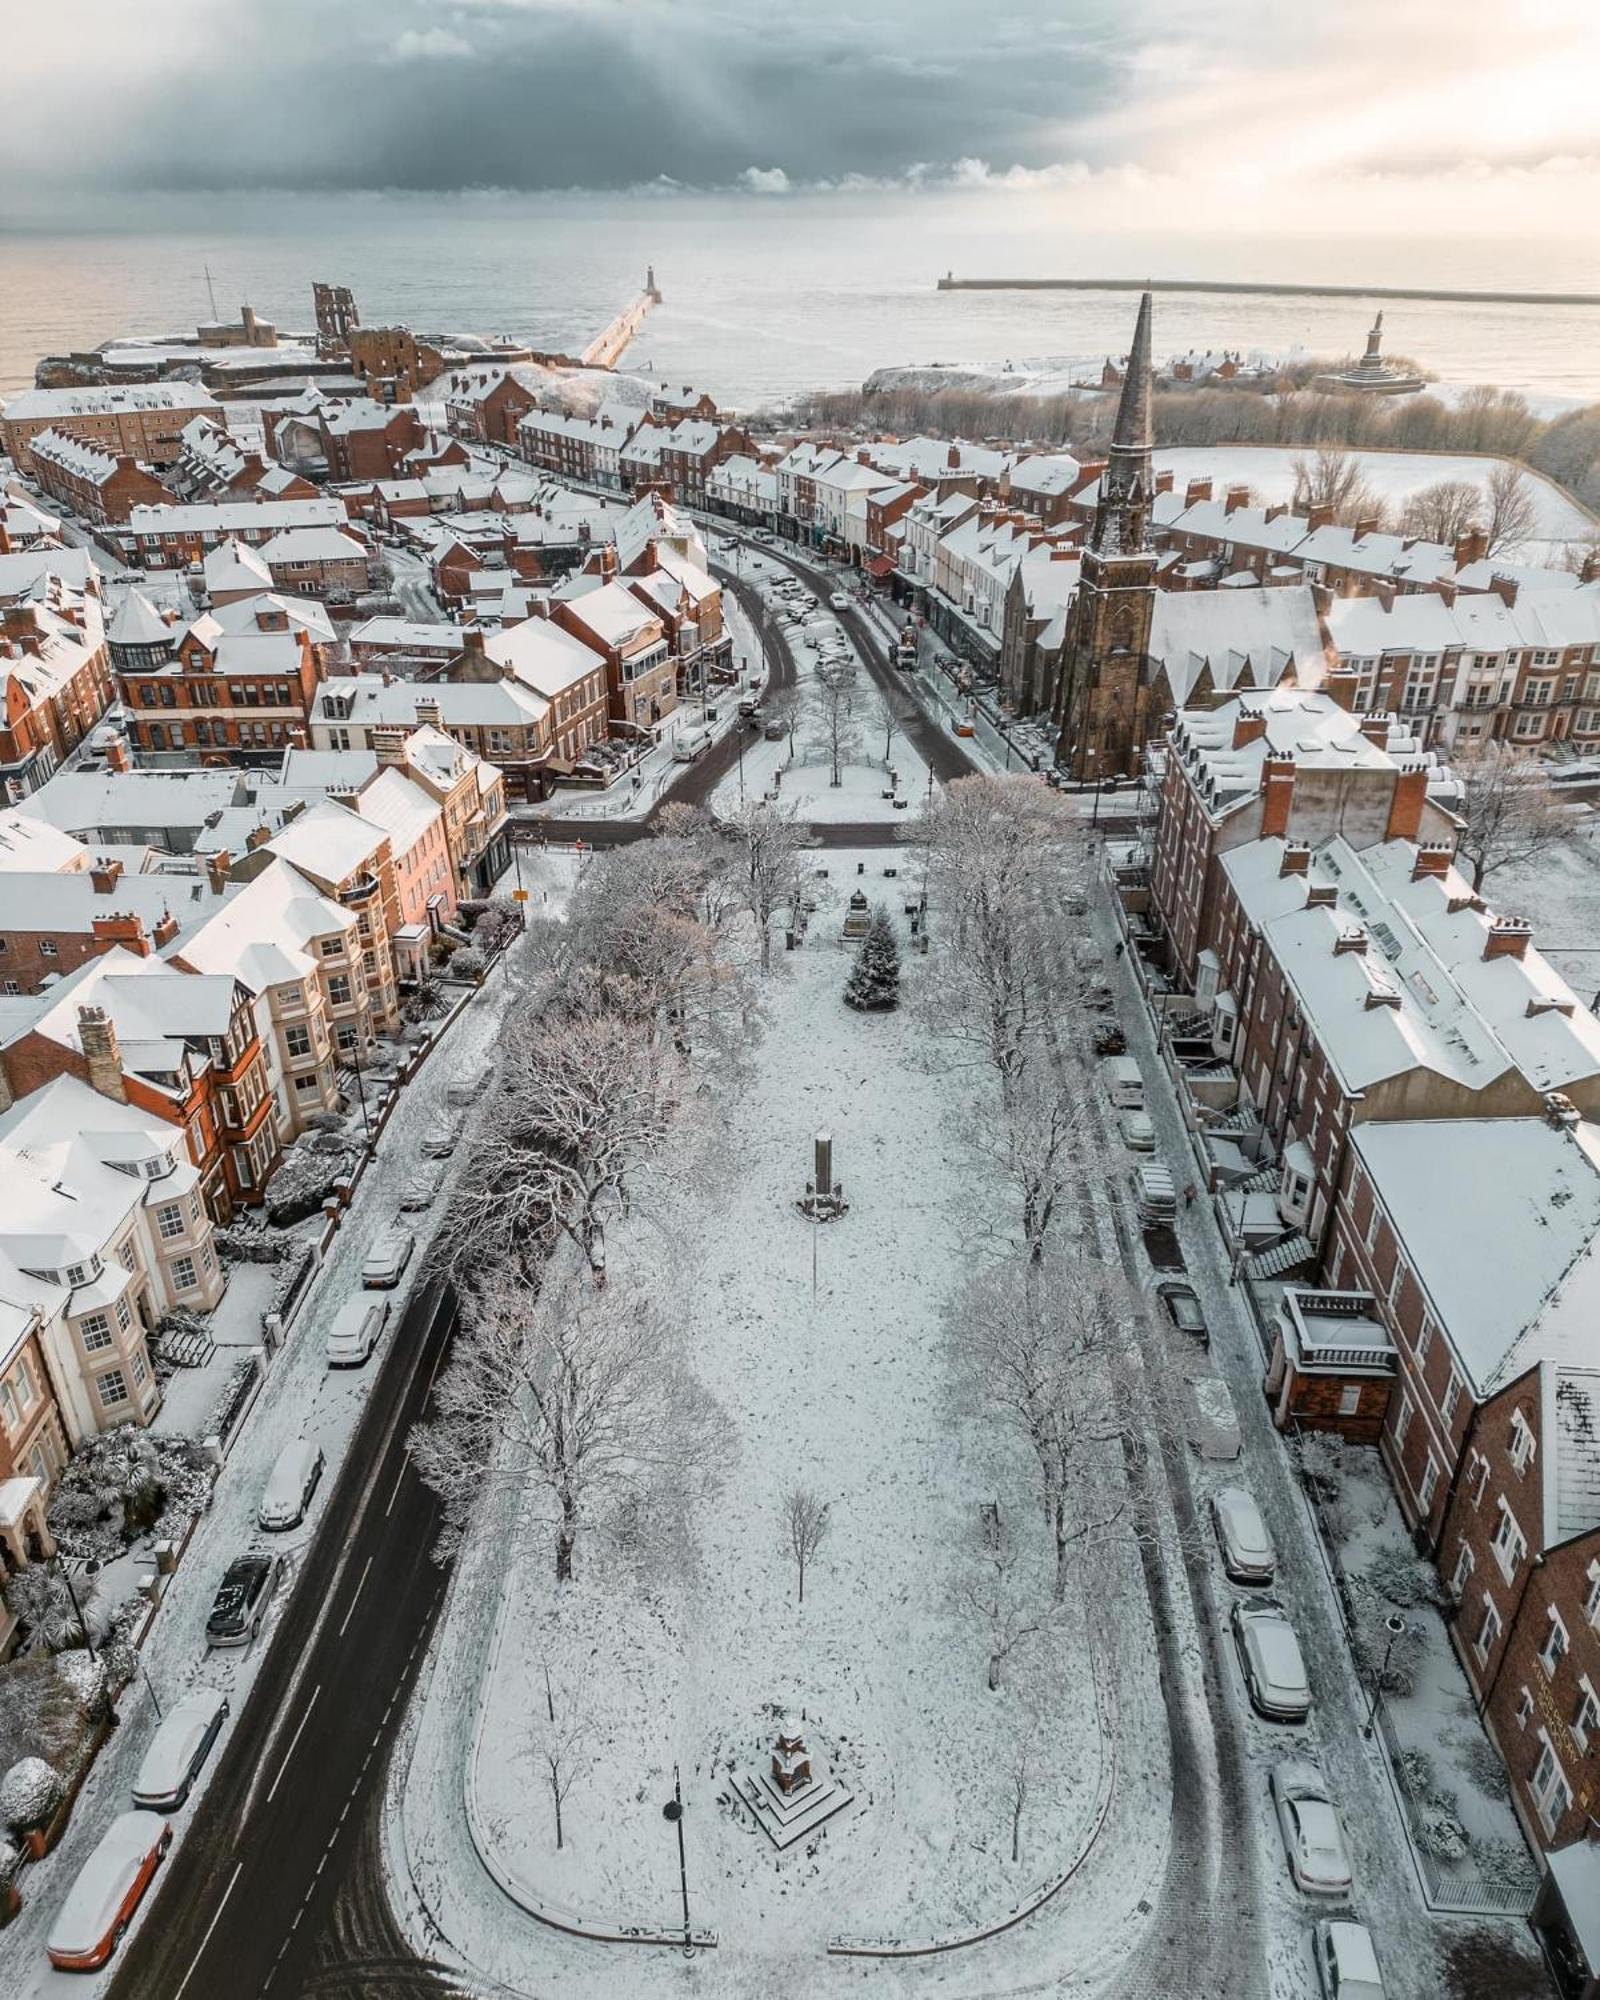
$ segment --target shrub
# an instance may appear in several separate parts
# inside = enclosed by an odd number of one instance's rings
[[[1471,1860],[1481,1876],[1489,1882],[1510,1887],[1531,1885],[1534,1872],[1530,1856],[1524,1842],[1501,1837],[1469,1835],[1467,1844]]]
[[[486,966],[483,954],[473,946],[463,946],[456,951],[450,960],[449,971],[451,977],[475,982],[482,979]]]
[[[0,1786],[0,1819],[11,1832],[25,1833],[46,1825],[64,1797],[64,1786],[56,1771],[40,1757],[26,1757],[11,1766]]]
[[[193,1440],[176,1435],[150,1433],[128,1424],[87,1439],[66,1467],[49,1508],[49,1523],[64,1553],[108,1559],[120,1554],[138,1535],[158,1529],[168,1514],[184,1516],[202,1507],[210,1487],[205,1457]]]
[[[1363,1580],[1388,1603],[1399,1608],[1412,1608],[1425,1605],[1438,1607],[1447,1601],[1436,1571],[1429,1564],[1406,1548],[1390,1544],[1383,1548],[1362,1571]]]
[[[1457,1750],[1457,1762],[1475,1788],[1488,1798],[1499,1801],[1509,1800],[1510,1794],[1509,1780],[1503,1759],[1482,1731],[1474,1727],[1461,1730],[1451,1739]]]
[[[1470,1849],[1465,1829],[1451,1806],[1441,1801],[1428,1804],[1418,1813],[1412,1826],[1419,1848],[1440,1860],[1458,1862],[1465,1859]]]

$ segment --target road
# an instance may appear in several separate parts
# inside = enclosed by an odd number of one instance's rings
[[[424,1405],[455,1328],[454,1300],[435,1282],[418,1287],[382,1360],[382,1371],[246,1707],[214,1771],[190,1829],[162,1871],[151,1907],[121,1954],[109,1990],[115,2000],[251,2000],[258,1996],[415,1996],[452,1994],[458,1989],[413,1956],[389,1918],[372,1843],[388,1745],[401,1718],[443,1594],[445,1576],[430,1554],[438,1523],[437,1501],[411,1469],[403,1441]]]

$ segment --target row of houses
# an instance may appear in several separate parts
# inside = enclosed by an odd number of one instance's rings
[[[1287,686],[1178,712],[1159,756],[1148,866],[1128,869],[1121,889],[1143,951],[1164,966],[1171,988],[1158,1002],[1197,1159],[1243,1275],[1277,1318],[1264,1385],[1280,1424],[1330,1428],[1379,1444],[1403,1511],[1449,1592],[1453,1640],[1533,1841],[1549,1850],[1581,1837],[1594,1818],[1600,1735],[1600,1024],[1538,950],[1527,922],[1492,909],[1455,866],[1458,792],[1448,770],[1402,716],[1360,708],[1353,674],[1321,692]]]

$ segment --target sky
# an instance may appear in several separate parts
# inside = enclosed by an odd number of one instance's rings
[[[1600,182],[1600,0],[1166,0],[576,0],[57,0],[9,8],[0,35],[10,87],[0,137],[0,206],[78,189],[732,189],[757,197],[902,186],[1057,192],[1065,203],[1093,200],[1108,220],[1172,216],[1174,199],[1205,204],[1208,219],[1331,233],[1366,227],[1580,230],[1592,245]]]

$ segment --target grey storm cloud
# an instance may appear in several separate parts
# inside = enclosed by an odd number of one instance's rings
[[[343,0],[145,0],[157,60],[106,90],[71,159],[53,158],[52,171],[125,186],[620,188],[664,178],[700,187],[735,183],[749,167],[780,167],[793,184],[855,176],[898,178],[922,163],[975,156],[1033,167],[1062,157],[1062,135],[1073,119],[1103,109],[1117,87],[1117,28],[1135,9],[1106,0],[1075,0],[1066,8],[1022,0],[886,0],[873,7],[820,0],[464,0],[449,6]],[[40,75],[8,164],[26,173],[29,123],[49,129],[53,78]],[[60,83],[82,102],[86,78],[63,70]]]

